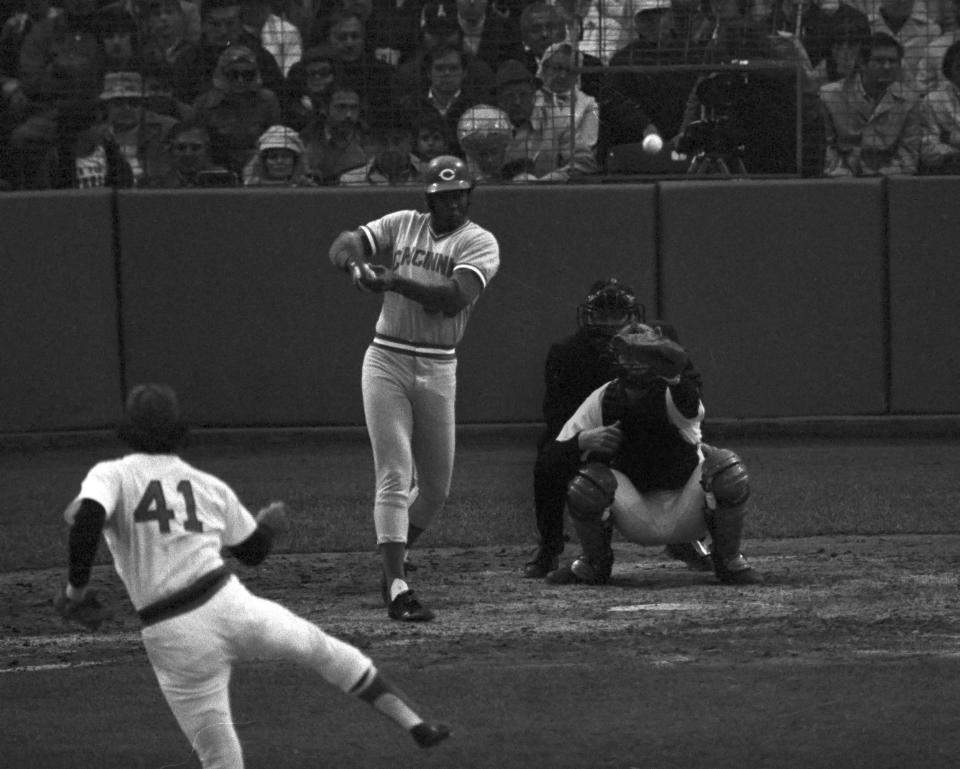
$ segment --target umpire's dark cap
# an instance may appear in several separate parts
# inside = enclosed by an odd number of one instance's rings
[[[188,431],[182,419],[177,395],[171,386],[164,384],[148,383],[134,386],[128,394],[119,432],[122,439],[135,450],[147,453],[173,453],[185,443]]]

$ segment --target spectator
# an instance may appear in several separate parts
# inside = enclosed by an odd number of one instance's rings
[[[718,22],[709,0],[671,0],[671,7],[674,36],[682,51],[681,60],[686,63],[698,63],[702,61],[705,49],[713,35]]]
[[[441,155],[450,155],[454,140],[450,133],[446,121],[439,116],[426,112],[413,122],[413,126],[415,143],[413,152],[422,167],[432,159]]]
[[[409,125],[401,125],[372,130],[368,146],[372,156],[364,166],[348,171],[340,176],[339,181],[340,186],[356,186],[407,185],[421,183],[421,163],[413,152],[414,146],[413,130]]]
[[[918,82],[931,88],[937,85],[943,85],[950,81],[944,78],[942,65],[946,50],[955,42],[960,39],[960,8],[960,0],[953,0],[952,9],[953,27],[944,29],[944,33],[928,44],[920,63],[920,69],[918,73]]]
[[[920,103],[921,134],[920,157],[920,169],[922,173],[943,174],[960,174],[960,40],[948,47],[943,58],[942,69],[944,81],[927,94]]]
[[[344,6],[356,8],[355,3],[369,4],[369,11],[364,17],[369,45],[377,59],[396,67],[411,57],[417,47],[421,28],[425,20],[422,16],[424,4],[421,0],[347,0]]]
[[[488,105],[478,105],[465,111],[458,124],[458,141],[463,151],[468,169],[477,184],[501,184],[513,181],[515,165],[507,166],[506,152],[513,135],[513,125],[508,114],[502,109]]]
[[[212,139],[212,157],[215,163],[222,165],[239,177],[244,167],[256,150],[257,140],[266,129],[281,122],[280,105],[275,93],[263,86],[255,54],[243,45],[229,46],[222,52],[214,75],[212,88],[200,95],[193,105],[197,122],[208,128]]]
[[[307,148],[308,165],[313,178],[322,185],[337,185],[340,177],[346,171],[363,166],[368,162],[369,156],[364,145],[365,127],[361,122],[361,99],[356,87],[351,84],[336,84],[332,91],[328,112],[323,122],[312,123],[299,133]]]
[[[455,133],[459,119],[465,110],[479,101],[476,95],[468,92],[463,88],[464,78],[463,53],[458,47],[442,45],[426,55],[424,62],[428,85],[424,92],[412,96],[400,102],[400,106],[407,117],[408,122],[412,122],[427,114],[435,114],[441,117],[446,124],[449,134]],[[459,155],[461,150],[456,145],[451,148],[452,154]]]
[[[274,56],[264,48],[258,36],[248,33],[243,26],[242,7],[241,0],[204,0],[202,10],[203,21],[201,46],[202,60],[202,73],[198,87],[201,93],[211,87],[221,54],[230,46],[242,46],[251,51],[255,58],[263,86],[277,94],[283,87],[283,74]]]
[[[78,136],[97,122],[99,111],[98,99],[103,75],[99,42],[94,30],[95,0],[63,0],[63,13],[37,21],[26,35],[20,51],[19,80],[23,95],[28,101],[25,120],[12,131],[10,141],[14,162],[12,182],[17,189],[71,188],[74,183],[73,153]]]
[[[556,8],[544,2],[537,1],[526,5],[521,13],[520,22],[521,43],[523,51],[519,59],[533,75],[539,70],[540,59],[548,46],[566,39],[566,30],[561,17]]]
[[[842,81],[825,85],[820,90],[826,118],[826,150],[825,173],[829,177],[911,174],[917,171],[920,127],[917,115],[917,97],[900,79],[903,48],[899,42],[885,33],[874,33],[861,54],[858,69]]]
[[[104,72],[140,72],[142,68],[142,60],[140,32],[136,19],[121,8],[110,6],[97,14],[95,24],[101,47],[102,58],[101,62]]]
[[[332,89],[335,82],[335,56],[332,48],[326,44],[318,44],[307,49],[299,62],[293,65],[285,81],[281,98],[281,105],[284,117],[284,123],[299,131],[312,123],[318,122],[322,125],[327,113]]]
[[[519,23],[519,19],[498,14],[490,6],[487,0],[456,0],[456,19],[462,34],[463,50],[475,56],[489,67],[494,72],[502,62],[510,58],[516,58],[522,51]]]
[[[165,168],[156,174],[146,177],[144,186],[152,188],[178,189],[206,186],[205,178],[219,179],[220,186],[231,186],[236,184],[236,177],[224,167],[213,163],[210,156],[211,142],[209,131],[203,126],[187,122],[178,124],[171,132],[167,152],[167,163]]]
[[[630,43],[634,34],[633,20],[636,12],[636,0],[599,0],[588,4],[581,26],[582,36],[579,41],[579,47],[588,59],[598,66],[608,63],[613,54]]]
[[[302,41],[300,32],[296,26],[283,15],[282,9],[275,8],[274,4],[265,0],[242,0],[241,16],[247,34],[259,40],[262,45],[275,59],[284,78],[288,75],[291,66],[301,59],[302,49]]]
[[[848,76],[857,66],[862,48],[867,45],[871,34],[870,23],[865,15],[848,5],[841,3],[835,12],[829,16],[827,54],[815,68],[814,76],[820,85],[841,80]]]
[[[51,4],[49,0],[25,0],[23,10],[15,12],[3,20],[0,29],[0,73],[7,77],[15,78],[19,76],[19,68],[20,50],[27,35],[36,23],[46,19],[51,19],[63,12],[60,8]]]
[[[333,49],[336,59],[336,76],[338,81],[351,82],[370,111],[371,122],[386,124],[397,118],[396,111],[391,103],[394,85],[395,68],[375,58],[374,54],[367,50],[365,25],[360,15],[355,10],[338,10],[331,14],[325,27],[324,38]]]
[[[880,0],[879,10],[874,14],[868,15],[872,33],[886,33],[900,44],[902,48],[901,78],[905,86],[915,89],[920,96],[935,85],[935,78],[928,82],[923,78],[928,73],[922,65],[929,46],[942,32],[937,24],[930,22],[924,14],[917,9],[916,0]]]
[[[402,63],[397,70],[394,82],[394,101],[401,102],[412,94],[419,94],[426,88],[427,80],[426,63],[427,57],[441,46],[454,46],[462,49],[462,31],[453,18],[445,16],[429,18],[420,31],[420,46],[415,50],[410,58]],[[495,97],[495,80],[494,71],[484,62],[468,52],[464,51],[463,56],[464,77],[463,88],[481,101],[492,101]]]
[[[136,72],[112,72],[105,75],[103,90],[99,97],[105,109],[105,120],[79,137],[75,154],[76,186],[83,188],[108,186],[129,187],[142,184],[145,178],[160,172],[164,162],[164,148],[171,132],[177,121],[173,118],[154,113],[144,108],[145,92],[141,75]]]
[[[199,0],[179,0],[181,11],[184,18],[184,38],[193,44],[199,44],[202,36],[202,26],[200,6]],[[147,35],[149,7],[149,0],[121,0],[114,2],[107,1],[104,7],[117,9],[134,18],[138,24],[140,39],[144,39]]]
[[[283,125],[276,125],[271,127],[258,138],[257,152],[246,165],[243,171],[243,186],[248,187],[311,187],[316,185],[309,174],[305,154],[305,148],[297,132]]]
[[[199,95],[202,82],[205,76],[202,61],[202,53],[199,43],[188,40],[186,36],[186,20],[180,0],[150,0],[147,12],[147,37],[143,47],[144,76],[149,88],[158,93],[163,93],[180,105],[191,105]],[[184,107],[180,106],[177,111],[184,115]]]
[[[541,56],[549,46],[566,39],[566,28],[557,7],[541,2],[533,2],[524,8],[520,17],[520,28],[523,51],[519,60],[526,65],[534,77],[539,70]],[[596,98],[600,95],[603,78],[603,73],[593,71],[581,73],[581,87],[584,92]],[[588,68],[601,68],[604,62],[581,41],[579,47],[581,51],[581,66]]]
[[[638,142],[652,132],[669,138],[677,135],[681,127],[688,96],[698,76],[696,71],[671,71],[653,72],[648,70],[638,73],[614,71],[603,81],[601,121],[604,133],[602,144],[604,150],[615,145]],[[614,54],[609,63],[614,67],[690,64],[699,62],[703,55],[703,46],[692,53],[690,43],[677,37],[670,0],[640,0],[634,19],[637,39]]]
[[[599,131],[599,108],[596,100],[579,89],[579,53],[571,43],[565,41],[548,46],[542,58],[538,75],[542,85],[537,94],[537,106],[542,109],[544,122],[560,134],[559,142],[561,146],[568,141],[572,131],[574,152],[581,172],[588,173],[598,170],[595,160]]]
[[[592,149],[584,144],[578,144],[568,122],[564,125],[549,119],[542,95],[538,100],[532,75],[519,61],[509,60],[498,69],[498,104],[508,115],[514,127],[514,134],[506,152],[507,163],[515,165],[515,173],[507,173],[514,181],[522,171],[530,181],[551,182],[567,181],[573,176],[597,171],[597,163]]]

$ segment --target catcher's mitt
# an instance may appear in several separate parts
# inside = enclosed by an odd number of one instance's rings
[[[102,604],[94,590],[87,590],[81,598],[76,600],[71,599],[66,595],[65,588],[61,588],[53,600],[54,607],[64,620],[80,624],[91,630],[97,630],[102,622],[113,617],[114,613],[112,609]]]
[[[620,366],[628,376],[642,377],[657,376],[671,383],[678,383],[681,373],[689,361],[686,351],[676,342],[662,335],[661,330],[638,322],[632,322],[621,329],[612,339],[611,346]]]

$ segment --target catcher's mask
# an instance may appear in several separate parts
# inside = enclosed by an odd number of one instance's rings
[[[610,346],[623,376],[630,380],[639,381],[646,380],[651,369],[650,360],[644,357],[644,346],[653,343],[662,338],[662,334],[659,328],[652,327],[638,321],[631,321],[620,328],[611,340]]]
[[[578,327],[593,335],[609,338],[614,336],[624,325],[632,321],[643,321],[645,317],[645,308],[637,300],[631,289],[614,278],[595,282],[583,303],[578,306],[577,311]]]
[[[121,439],[137,451],[148,453],[173,453],[185,443],[187,435],[187,426],[182,420],[177,395],[171,386],[163,384],[139,384],[131,389],[127,398],[119,432]]]

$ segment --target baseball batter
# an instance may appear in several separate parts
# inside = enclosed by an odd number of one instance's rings
[[[151,384],[134,387],[128,396],[121,435],[134,452],[121,458],[96,464],[83,479],[78,497],[65,510],[69,531],[69,580],[54,602],[61,615],[95,629],[108,613],[87,587],[100,535],[104,536],[118,573],[141,620],[143,644],[162,691],[181,728],[205,769],[243,769],[243,754],[232,720],[228,688],[234,661],[255,658],[282,658],[312,670],[343,692],[355,694],[407,730],[421,747],[431,747],[450,735],[447,726],[425,723],[363,653],[276,603],[251,594],[225,564],[220,549],[225,548],[244,564],[257,565],[268,555],[274,537],[288,529],[286,506],[276,501],[252,516],[226,483],[189,465],[175,453],[187,435],[174,391],[169,386]]]
[[[373,340],[365,354],[362,371],[362,392],[366,423],[372,446],[376,480],[374,525],[383,568],[382,592],[390,618],[402,621],[432,620],[434,612],[419,601],[408,585],[404,562],[405,553],[443,508],[449,494],[455,451],[456,350],[478,298],[499,269],[499,247],[494,235],[467,218],[474,182],[464,162],[452,156],[440,156],[431,161],[424,172],[427,213],[410,210],[394,212],[351,231],[342,232],[330,246],[329,257],[335,266],[351,274],[355,287],[384,294]],[[388,264],[373,264],[375,258]]]
[[[722,584],[752,584],[762,581],[740,552],[746,501],[750,495],[749,476],[741,459],[731,450],[712,447],[702,443],[701,425],[705,414],[701,398],[701,377],[693,367],[684,348],[651,326],[634,321],[623,327],[611,344],[623,374],[593,391],[560,430],[555,442],[582,452],[582,465],[567,487],[567,503],[583,552],[572,564],[549,573],[546,580],[562,584],[573,582],[601,584],[609,580],[614,560],[611,539],[614,527],[628,540],[642,545],[663,545],[701,540],[708,532],[714,541],[710,554],[716,576]]]

